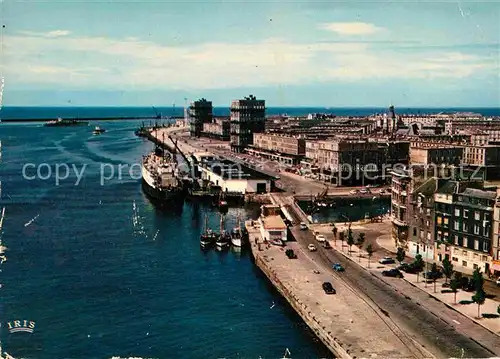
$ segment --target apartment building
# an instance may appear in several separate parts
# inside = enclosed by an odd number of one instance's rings
[[[299,163],[301,159],[305,156],[306,148],[306,142],[304,138],[275,133],[253,133],[253,145],[246,150],[249,153],[257,155],[291,165]]]
[[[479,169],[481,177],[487,180],[495,180],[500,179],[500,145],[493,145],[474,146],[464,146],[464,153],[462,163],[472,169]]]
[[[492,245],[492,249],[491,253],[492,257],[491,264],[491,274],[495,276],[496,278],[500,278],[500,190],[497,188],[497,200],[494,207],[493,214],[493,222]]]
[[[256,96],[251,95],[242,99],[232,101],[230,111],[230,139],[231,151],[236,152],[243,152],[248,146],[253,144],[253,133],[260,133],[265,131],[265,101],[256,99]]]
[[[199,100],[192,102],[189,107],[187,113],[189,123],[190,127],[190,136],[195,137],[200,137],[203,131],[205,123],[212,123],[213,117],[213,113],[212,102],[203,98]]]
[[[382,173],[386,159],[386,154],[383,148],[380,148],[377,142],[372,142],[365,139],[351,139],[345,138],[340,139],[313,141],[306,140],[306,157],[308,157],[312,165],[317,166],[328,179],[333,183],[337,185],[344,185],[365,184],[371,181],[376,181]]]
[[[410,151],[409,155],[410,159],[410,164],[415,165],[431,165],[429,164],[439,165],[443,164],[450,165],[458,165],[461,163],[463,155],[463,147],[457,145],[453,145],[445,143],[437,142],[411,141],[410,146]]]
[[[223,118],[215,118],[212,122],[208,123],[203,123],[203,127],[202,136],[224,141],[230,141],[230,122],[229,117]]]
[[[484,273],[490,273],[490,265],[492,258],[492,248],[494,210],[496,202],[497,195],[496,191],[489,191],[481,189],[471,188],[453,194],[452,212],[450,233],[451,237],[451,253],[452,263],[456,266],[460,266],[465,272],[471,272],[478,267]]]

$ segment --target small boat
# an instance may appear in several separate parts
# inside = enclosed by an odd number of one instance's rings
[[[220,232],[215,243],[218,250],[228,248],[231,242],[231,235],[225,230],[224,225],[224,217],[222,213],[220,216]]]
[[[67,119],[57,118],[57,120],[51,120],[47,122],[45,122],[44,126],[47,127],[64,127],[68,126],[87,125],[89,121],[79,121],[75,119]]]
[[[237,226],[232,229],[231,234],[231,242],[233,246],[237,247],[241,247],[242,245],[242,233],[241,229],[240,218],[239,213],[238,215]]]
[[[95,135],[99,135],[105,132],[106,130],[101,128],[98,126],[97,125],[93,131],[94,136]]]
[[[287,347],[285,350],[285,352],[282,358],[280,359],[291,359],[290,354],[291,356],[291,353]]]
[[[204,231],[200,236],[200,246],[203,248],[207,248],[211,246],[215,243],[217,236],[215,232],[210,228],[208,226],[208,216],[205,216],[205,227]]]

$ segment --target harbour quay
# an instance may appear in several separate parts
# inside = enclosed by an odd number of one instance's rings
[[[309,258],[307,252],[302,250],[298,242],[288,241],[286,247],[273,245],[263,239],[261,226],[265,221],[246,221],[245,226],[249,234],[251,253],[257,266],[327,348],[338,358],[350,359],[357,358],[401,358],[434,357],[429,353],[425,353],[425,349],[417,350],[394,334],[394,329],[389,321],[384,320],[383,314],[373,308],[358,295],[332,271]],[[323,282],[331,282],[337,293],[329,296],[322,288]],[[290,249],[298,256],[293,259],[289,259],[285,252]]]

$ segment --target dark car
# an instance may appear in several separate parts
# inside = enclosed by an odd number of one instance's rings
[[[397,268],[400,270],[404,272],[412,274],[416,274],[418,272],[418,268],[412,263],[403,263]]]
[[[290,259],[296,259],[297,257],[297,256],[292,249],[289,249],[285,251],[286,256]]]
[[[332,267],[335,271],[340,272],[341,272],[345,271],[344,267],[340,264],[338,263],[336,263],[332,265]]]
[[[402,278],[404,277],[401,271],[397,269],[393,268],[395,269],[386,270],[382,272],[382,275],[385,276],[389,277]]]
[[[325,241],[323,245],[324,248],[326,249],[330,249],[332,248],[328,241]]]
[[[430,271],[423,273],[423,276],[425,279],[436,280],[443,277],[443,273],[439,271],[434,273]]]
[[[330,282],[324,282],[322,285],[322,287],[326,294],[336,294],[336,290],[335,290]]]
[[[387,257],[385,257],[379,260],[380,265],[381,264],[391,264],[395,263],[395,260],[393,258]]]

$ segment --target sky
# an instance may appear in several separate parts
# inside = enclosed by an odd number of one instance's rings
[[[267,106],[385,107],[391,104],[402,107],[500,107],[500,2],[350,1],[189,1],[95,1],[91,0],[33,1],[0,0],[0,18],[3,22],[0,67],[4,82],[3,106],[168,106],[205,97],[218,106],[228,106],[231,100],[253,94],[265,100]]]

